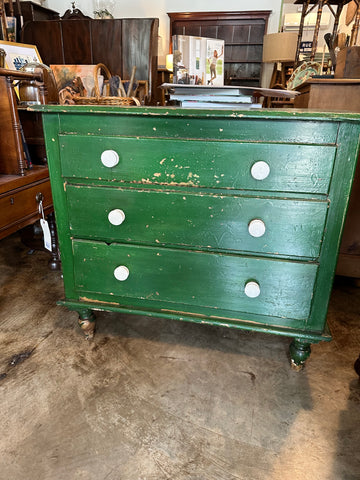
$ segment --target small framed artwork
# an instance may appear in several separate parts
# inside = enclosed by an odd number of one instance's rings
[[[12,70],[18,70],[26,64],[31,62],[35,62],[42,63],[40,55],[35,45],[25,44],[13,42],[5,41],[0,41],[0,48],[6,52],[5,63],[5,67]]]
[[[16,17],[6,17],[7,29],[7,35],[8,41],[12,42],[16,42],[17,36],[17,21]]]

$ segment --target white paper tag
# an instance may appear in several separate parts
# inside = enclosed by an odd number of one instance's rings
[[[43,231],[44,241],[44,247],[50,251],[52,251],[51,242],[51,236],[48,223],[46,220],[42,219],[40,219],[40,224]]]

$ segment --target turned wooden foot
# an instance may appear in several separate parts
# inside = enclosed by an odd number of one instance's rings
[[[83,331],[87,340],[91,339],[94,337],[95,327],[95,320],[96,318],[94,314],[91,310],[88,309],[78,310],[79,315],[79,319],[78,321],[79,325]]]
[[[310,355],[311,351],[311,344],[301,339],[294,339],[290,345],[289,352],[290,350],[291,366],[294,370],[299,371],[302,369],[306,360]]]

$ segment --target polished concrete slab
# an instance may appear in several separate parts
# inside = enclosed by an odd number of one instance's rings
[[[31,254],[16,234],[0,242],[0,480],[166,480],[358,480],[360,476],[360,383],[352,365],[360,352],[360,289],[349,282],[337,282],[334,287],[328,317],[334,341],[313,346],[312,354],[302,372],[290,370],[288,354],[289,338],[158,319],[110,313],[99,313],[95,340],[87,342],[77,325],[77,314],[55,305],[63,293],[61,274],[47,270],[48,254],[39,250]]]

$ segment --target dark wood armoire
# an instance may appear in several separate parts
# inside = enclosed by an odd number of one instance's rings
[[[36,45],[44,64],[94,64],[103,63],[108,67],[112,74],[120,75],[124,80],[130,78],[132,67],[137,66],[136,79],[149,81],[149,103],[154,102],[154,91],[156,87],[157,73],[158,27],[160,21],[156,18],[93,19],[81,15],[75,18],[68,15],[59,19],[27,22],[22,29],[22,42]]]

